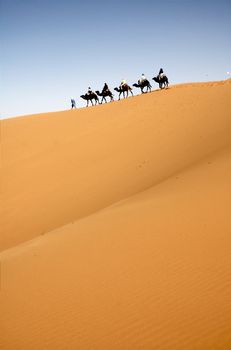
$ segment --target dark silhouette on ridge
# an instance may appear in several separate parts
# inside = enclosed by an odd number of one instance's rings
[[[102,97],[101,102],[100,101],[101,105],[104,100],[107,103],[106,97],[110,97],[110,102],[114,101],[113,95],[111,91],[108,89],[106,90],[102,90],[102,92],[101,92],[97,90],[95,91],[98,96]]]
[[[92,106],[94,105],[93,102],[94,99],[95,101],[95,106],[98,102],[99,105],[99,100],[97,94],[94,92],[90,92],[92,93],[86,93],[85,95],[81,95],[80,97],[87,101],[87,108],[89,104],[89,100],[91,102]]]
[[[152,78],[155,82],[159,84],[159,88],[161,89],[166,88],[168,87],[169,83],[168,79],[166,75],[162,75],[160,78],[159,74],[157,77]]]
[[[128,97],[129,91],[133,97],[133,95],[132,88],[127,84],[125,84],[123,85],[118,88],[119,87],[117,87],[113,89],[119,93],[119,99],[120,101],[120,97],[123,92],[123,96],[125,99],[125,95],[126,93],[126,98]]]
[[[139,81],[138,80],[138,84],[136,83],[133,84],[134,87],[139,88],[141,89],[141,93],[145,93],[144,92],[143,90],[146,86],[147,88],[146,92],[149,92],[147,91],[151,92],[151,89],[152,87],[149,81],[146,79],[147,80]]]

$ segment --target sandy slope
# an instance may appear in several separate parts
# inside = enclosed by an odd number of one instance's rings
[[[231,284],[230,275],[231,257],[230,253],[231,233],[230,211],[231,205],[231,146],[162,183],[148,190],[81,220],[61,228],[25,244],[1,253],[1,305],[0,324],[3,331],[0,346],[4,349],[82,349],[132,349],[193,349],[231,349]]]
[[[231,142],[230,135],[231,85],[229,81],[209,84],[190,84],[108,105],[79,111],[8,120],[3,122],[3,199],[5,205],[1,225],[3,229],[1,248],[13,247],[0,253],[0,349],[12,350],[71,349],[165,350],[173,349],[192,350],[231,349],[231,281],[230,277],[231,255]],[[51,231],[52,227],[60,226],[70,221],[74,222]],[[46,235],[39,235],[50,230]]]
[[[86,109],[3,120],[1,124],[3,165],[2,170],[3,183],[2,199],[4,203],[1,226],[0,250],[10,247],[90,214],[128,196],[148,188],[208,154],[224,146],[230,141],[231,125],[231,80],[225,82],[183,85],[174,87],[166,91],[160,91],[107,105]]]

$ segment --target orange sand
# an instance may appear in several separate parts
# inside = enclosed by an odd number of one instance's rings
[[[93,108],[5,120],[1,122],[1,163],[3,211],[1,216],[0,259],[1,276],[0,305],[0,348],[16,350],[66,349],[119,350],[231,349],[231,281],[230,276],[231,256],[231,81],[181,85],[168,89]]]

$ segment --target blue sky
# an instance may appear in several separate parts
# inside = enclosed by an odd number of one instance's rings
[[[88,86],[100,90],[106,81],[112,89],[124,78],[132,85],[143,72],[150,79],[158,73],[159,68],[163,67],[171,83],[198,81],[219,80],[228,78],[227,71],[231,71],[231,0],[225,0],[119,0],[77,1],[71,0],[0,0],[0,76],[1,82],[0,93],[1,117],[6,117],[70,109],[70,98],[75,98],[78,107],[83,107],[86,103],[78,97],[87,90]],[[153,81],[153,87],[157,87]]]

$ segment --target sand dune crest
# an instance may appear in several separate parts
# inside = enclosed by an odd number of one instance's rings
[[[229,81],[185,85],[94,108],[7,120],[2,122],[2,197],[4,206],[1,218],[0,289],[0,348],[6,350],[76,349],[87,350],[153,350],[206,350],[231,349],[231,318],[230,241],[231,223],[230,219],[231,197],[231,142],[230,135],[231,85]]]
[[[230,113],[231,107],[231,84],[222,82],[185,85],[173,87],[165,91],[157,91],[123,101],[87,109],[3,120],[1,124],[2,128],[2,154],[3,158],[2,175],[4,211],[2,217],[2,234],[0,240],[0,249],[2,250],[42,234],[67,223],[90,214],[126,197],[150,187],[229,143],[231,127]]]

